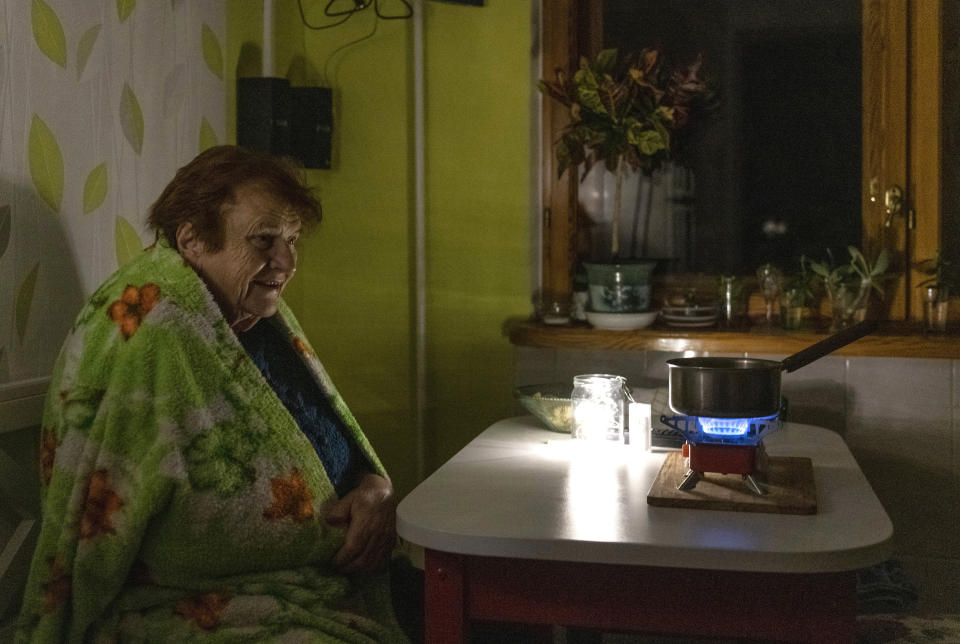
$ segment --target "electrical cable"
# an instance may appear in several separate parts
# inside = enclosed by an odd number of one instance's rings
[[[391,19],[410,19],[413,15],[413,9],[407,0],[400,0],[405,7],[407,11],[405,15],[388,16],[380,12],[380,0],[374,0],[375,12],[378,18],[390,20]]]
[[[297,0],[297,4],[301,19],[302,24],[309,29],[314,30],[321,30],[336,27],[346,22],[355,12],[361,9],[355,9],[354,11],[348,12],[344,18],[334,23],[327,25],[312,25],[307,21],[302,4],[302,0]]]
[[[332,85],[328,71],[329,66],[336,54],[349,47],[357,44],[374,36],[378,28],[379,20],[375,17],[373,22],[373,26],[369,33],[357,39],[348,42],[334,49],[328,56],[323,68],[323,76],[324,80],[328,85]]]
[[[324,10],[324,14],[328,17],[337,17],[345,15],[350,16],[362,10],[366,9],[369,5],[369,0],[354,0],[354,6],[352,9],[335,12],[331,12],[331,6],[338,0],[329,0]]]
[[[355,14],[370,7],[371,0],[354,0],[355,5],[351,10],[331,11],[331,7],[338,0],[329,0],[324,9],[324,15],[331,18],[342,17],[340,21],[325,25],[313,25],[308,22],[303,7],[302,0],[296,0],[302,24],[310,30],[320,30],[335,27],[343,24]],[[381,0],[372,0],[377,18],[386,20],[407,19],[413,17],[413,9],[408,0],[399,0],[406,9],[405,13],[397,15],[388,15],[381,10]]]
[[[336,0],[329,0],[324,9],[324,15],[332,18],[341,17],[339,21],[326,25],[313,25],[308,22],[303,7],[303,0],[296,0],[302,23],[306,28],[313,30],[322,30],[342,25],[354,15],[368,8],[373,4],[375,16],[373,27],[369,33],[357,39],[340,46],[330,53],[324,65],[324,81],[329,83],[330,79],[327,71],[330,63],[337,53],[348,47],[357,44],[374,36],[377,31],[379,19],[387,20],[408,19],[413,18],[413,8],[407,0],[399,0],[406,9],[406,14],[388,15],[381,11],[381,0],[353,0],[354,5],[353,9],[338,11],[330,11]]]

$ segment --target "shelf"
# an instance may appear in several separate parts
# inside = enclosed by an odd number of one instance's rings
[[[584,324],[565,326],[549,326],[533,320],[513,318],[506,321],[503,326],[504,335],[515,345],[529,347],[635,351],[646,350],[676,352],[692,351],[703,353],[793,354],[827,337],[827,332],[772,330],[756,326],[741,330],[678,330],[659,323],[649,328],[631,331],[615,331],[596,329]],[[883,323],[878,331],[837,350],[831,355],[960,359],[960,333],[956,328],[943,335],[923,334],[916,324],[889,322]]]

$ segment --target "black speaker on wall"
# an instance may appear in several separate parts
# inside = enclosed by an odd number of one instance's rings
[[[308,168],[319,169],[329,169],[331,165],[333,119],[332,100],[332,89],[324,87],[290,87],[290,96],[291,117],[290,124],[290,137],[291,153]]]
[[[292,87],[285,78],[239,78],[237,82],[237,141],[239,145],[278,155],[288,155],[297,158],[305,167],[313,169],[330,169],[331,162],[333,122],[332,115],[332,89],[322,87]]]
[[[239,145],[278,155],[286,155],[290,153],[290,118],[289,81],[282,78],[258,77],[256,78],[239,78],[237,84],[237,141]]]

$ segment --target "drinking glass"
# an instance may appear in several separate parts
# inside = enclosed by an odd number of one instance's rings
[[[926,287],[924,291],[924,325],[926,332],[942,333],[946,331],[948,312],[948,301],[937,287]]]
[[[784,328],[790,330],[796,330],[801,328],[803,324],[806,307],[804,305],[804,295],[798,288],[791,288],[784,291],[782,295],[781,308],[781,314]]]
[[[743,316],[746,302],[744,296],[743,281],[735,276],[719,276],[719,296],[721,325],[728,328],[735,327]]]
[[[782,288],[782,274],[780,270],[773,265],[768,263],[760,266],[757,270],[757,275],[759,286],[765,302],[765,324],[768,326],[773,326],[775,317],[775,304]]]

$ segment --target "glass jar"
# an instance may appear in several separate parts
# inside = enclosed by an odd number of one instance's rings
[[[806,311],[805,300],[805,296],[803,292],[796,288],[791,288],[783,291],[781,299],[781,315],[784,329],[791,330],[797,330],[802,328]]]
[[[830,332],[835,333],[851,326],[865,319],[869,297],[869,284],[841,284],[836,287],[827,289],[831,303],[832,317]]]
[[[546,292],[542,301],[542,308],[538,315],[545,325],[567,325],[570,321],[570,299],[567,297]]]
[[[765,306],[764,319],[764,323],[767,327],[771,327],[775,326],[778,316],[775,305],[781,293],[783,280],[781,271],[775,266],[769,263],[761,265],[757,270],[756,274],[761,293],[763,297]]]
[[[573,390],[571,395],[573,418],[572,436],[576,439],[623,442],[624,426],[624,412],[626,400],[626,382],[623,377],[609,374],[586,374],[575,376],[573,380]]]
[[[722,327],[733,328],[740,325],[747,312],[747,302],[742,279],[735,276],[720,276],[718,292],[719,298],[719,317]]]
[[[927,332],[942,333],[946,331],[948,312],[948,293],[945,288],[941,289],[935,286],[925,287],[924,294],[924,327]]]

